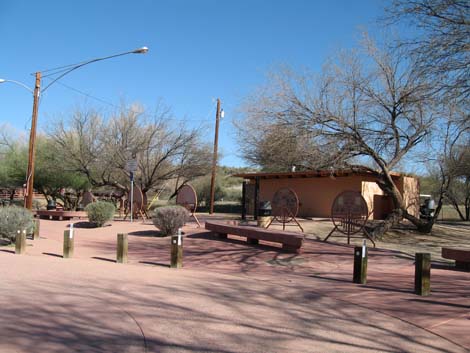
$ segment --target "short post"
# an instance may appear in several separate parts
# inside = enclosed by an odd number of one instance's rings
[[[123,233],[119,233],[118,235],[117,233],[117,258],[116,262],[119,263],[127,263],[128,261],[128,234]]]
[[[33,240],[37,240],[39,239],[40,225],[40,220],[38,219],[34,219],[33,222]]]
[[[171,238],[171,263],[170,267],[173,268],[182,268],[183,266],[183,242],[182,238],[181,229],[178,229],[178,234],[176,235],[172,235]]]
[[[353,281],[354,283],[363,284],[367,284],[367,271],[368,253],[365,239],[362,246],[356,246],[354,249],[354,262]]]
[[[15,253],[20,255],[25,253],[26,251],[26,230],[20,231],[19,229],[17,232],[15,246]]]
[[[431,265],[431,253],[415,253],[415,294],[423,296],[427,296],[430,295],[430,287]]]
[[[63,258],[69,258],[73,257],[74,249],[74,235],[73,228],[70,230],[65,230],[64,233],[63,253]]]

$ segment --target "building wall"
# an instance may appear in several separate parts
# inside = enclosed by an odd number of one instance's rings
[[[361,193],[366,201],[370,215],[370,219],[384,219],[393,208],[392,200],[386,196],[376,183],[374,177],[357,175],[352,176],[330,178],[328,177],[306,178],[286,178],[260,179],[259,201],[271,201],[275,192],[279,189],[286,187],[293,189],[296,193],[299,199],[300,206],[298,215],[301,217],[320,217],[329,218],[331,213],[331,207],[336,196],[340,193],[347,190],[357,191]],[[405,201],[410,213],[419,215],[419,185],[417,179],[412,177],[402,177],[396,180],[397,186],[404,195]]]
[[[314,178],[270,179],[260,179],[260,201],[271,201],[275,193],[279,188],[288,187],[294,190],[298,196],[300,205],[299,212],[299,217],[330,217],[332,204],[336,196],[341,192],[347,190],[362,191],[361,184],[363,177],[357,176],[350,176],[346,177],[337,177],[333,179],[328,177]]]

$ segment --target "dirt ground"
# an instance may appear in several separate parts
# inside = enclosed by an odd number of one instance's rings
[[[382,239],[375,241],[377,248],[400,251],[413,257],[416,252],[430,252],[434,262],[443,262],[448,263],[449,261],[441,257],[441,247],[470,249],[470,222],[452,221],[439,221],[433,228],[432,233],[428,234],[422,234],[415,231],[411,225],[401,225],[384,235]],[[299,219],[299,222],[303,228],[308,238],[318,240],[324,240],[334,227],[330,219],[325,219],[317,218],[312,220],[306,219]],[[328,241],[334,243],[347,244],[347,237],[337,231],[332,234]],[[286,230],[293,231],[300,231],[299,227],[292,222],[286,225]],[[360,236],[351,239],[351,244],[357,245],[361,245],[364,238]],[[282,224],[274,224],[269,228],[282,229]],[[367,245],[372,246],[369,240]]]

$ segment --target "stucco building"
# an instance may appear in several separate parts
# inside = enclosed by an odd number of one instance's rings
[[[336,196],[343,191],[351,190],[360,192],[366,201],[371,219],[384,219],[392,209],[392,203],[390,197],[386,196],[376,182],[380,174],[366,169],[346,169],[331,171],[327,170],[300,172],[266,173],[246,173],[234,175],[244,179],[244,202],[246,214],[257,216],[257,205],[262,201],[271,201],[275,192],[280,189],[287,187],[295,191],[299,199],[299,217],[330,217],[331,207]],[[393,173],[392,177],[403,197],[409,213],[419,218],[419,181],[416,177]]]

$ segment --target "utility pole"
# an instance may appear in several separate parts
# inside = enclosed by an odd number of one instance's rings
[[[36,131],[38,112],[38,106],[40,93],[41,77],[41,72],[36,72],[35,76],[36,78],[35,82],[35,86],[33,94],[33,106],[31,126],[29,143],[28,166],[26,178],[26,187],[25,204],[25,208],[31,210],[33,201],[34,193],[34,175],[35,153],[36,146],[35,142],[36,136]]]
[[[214,212],[215,190],[215,183],[217,164],[218,139],[219,124],[220,118],[220,99],[218,98],[217,100],[216,119],[215,133],[214,146],[213,158],[212,169],[211,181],[210,198],[210,209],[209,214],[213,214]]]

